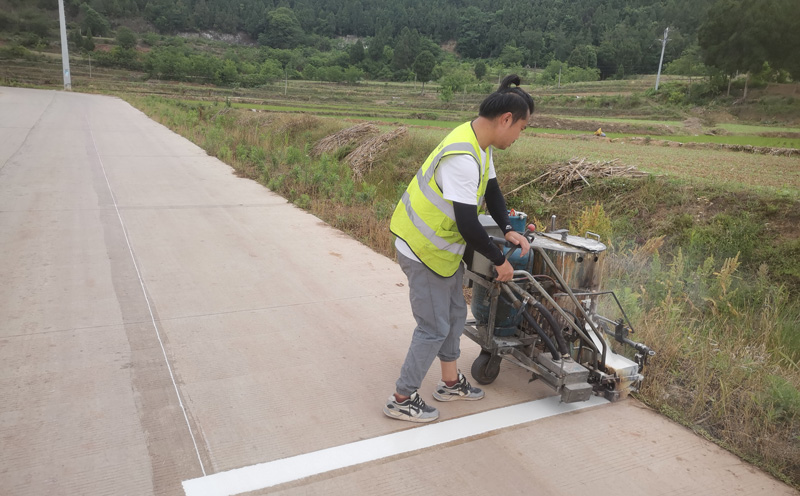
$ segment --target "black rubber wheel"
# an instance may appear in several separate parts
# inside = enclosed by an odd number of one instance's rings
[[[471,368],[471,375],[479,384],[484,385],[491,384],[499,375],[502,358],[485,351],[481,351],[480,355],[475,360]]]

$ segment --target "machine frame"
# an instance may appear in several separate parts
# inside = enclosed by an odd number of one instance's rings
[[[641,374],[649,357],[656,354],[646,346],[629,338],[633,328],[616,295],[611,291],[592,291],[581,288],[573,290],[544,249],[534,243],[537,233],[526,229],[524,234],[531,243],[531,248],[545,263],[560,288],[558,292],[548,291],[529,270],[515,270],[511,281],[501,283],[472,269],[472,261],[479,253],[469,258],[465,272],[465,286],[483,286],[490,307],[487,322],[483,323],[474,318],[466,321],[464,333],[481,347],[481,352],[471,367],[472,377],[481,384],[490,384],[499,375],[501,362],[505,360],[532,373],[532,380],[541,379],[550,387],[560,394],[564,402],[586,401],[593,394],[601,394],[612,401],[624,398],[629,392],[637,390],[643,379]],[[530,304],[546,302],[557,313],[569,334],[570,352],[556,359],[555,347],[539,327],[535,333],[526,324],[521,324],[513,336],[495,336],[496,324],[501,297],[504,305],[512,305],[518,312],[524,312]],[[595,313],[596,296],[612,295],[622,315],[617,321]],[[605,335],[614,337],[617,342],[633,347],[637,352],[633,362],[613,352]],[[555,299],[566,297],[577,310],[577,315],[565,309]],[[492,237],[492,241],[509,248],[508,257],[516,248],[504,240]],[[612,367],[611,360],[618,366],[619,371]],[[609,323],[615,327],[613,332],[608,328]],[[580,301],[579,296],[588,298]],[[634,363],[636,371],[632,373]]]

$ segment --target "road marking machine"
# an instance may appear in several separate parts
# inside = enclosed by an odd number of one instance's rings
[[[499,375],[501,361],[506,360],[533,373],[531,380],[540,379],[562,396],[561,400],[568,403],[588,400],[593,393],[612,401],[622,399],[640,386],[647,359],[656,354],[646,346],[629,339],[634,330],[614,291],[600,291],[602,269],[606,247],[594,233],[586,233],[586,237],[572,235],[565,229],[555,230],[556,217],[552,216],[550,229],[546,232],[538,232],[533,225],[526,226],[527,216],[523,213],[511,211],[512,226],[529,240],[532,249],[523,257],[519,248],[506,242],[500,229],[489,215],[480,215],[481,222],[494,241],[501,245],[507,259],[515,269],[513,280],[503,283],[496,282],[493,264],[479,253],[468,250],[464,258],[466,264],[465,285],[473,288],[471,307],[473,318],[466,322],[464,333],[483,348],[471,369],[472,376],[479,384],[491,384]],[[598,314],[598,299],[611,297],[620,314],[614,319]],[[609,338],[633,348],[636,352],[633,360],[613,352]]]

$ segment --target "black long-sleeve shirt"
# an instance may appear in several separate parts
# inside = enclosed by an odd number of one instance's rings
[[[505,261],[505,257],[499,247],[491,242],[488,234],[481,224],[478,218],[476,206],[457,202],[453,202],[456,224],[460,233],[468,245],[477,252],[484,256],[497,266],[502,265]],[[488,180],[485,198],[489,213],[504,233],[512,231],[505,201],[496,178]]]

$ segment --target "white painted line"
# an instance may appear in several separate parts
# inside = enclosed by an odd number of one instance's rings
[[[233,495],[267,488],[307,477],[396,455],[411,452],[552,416],[608,403],[605,399],[593,395],[588,401],[568,404],[560,402],[560,397],[552,397],[422,426],[378,437],[295,456],[183,481],[183,487],[187,496],[204,496]]]
[[[123,234],[135,269],[157,338],[159,342],[165,362],[181,408],[190,436],[192,440],[201,470],[205,477],[206,473],[195,437],[173,373],[163,342],[160,331],[155,319],[152,307],[131,242],[129,238],[127,229],[122,218],[118,204],[109,180],[92,131],[87,118],[85,117],[86,123],[91,137],[95,155],[101,167],[120,225]]]

